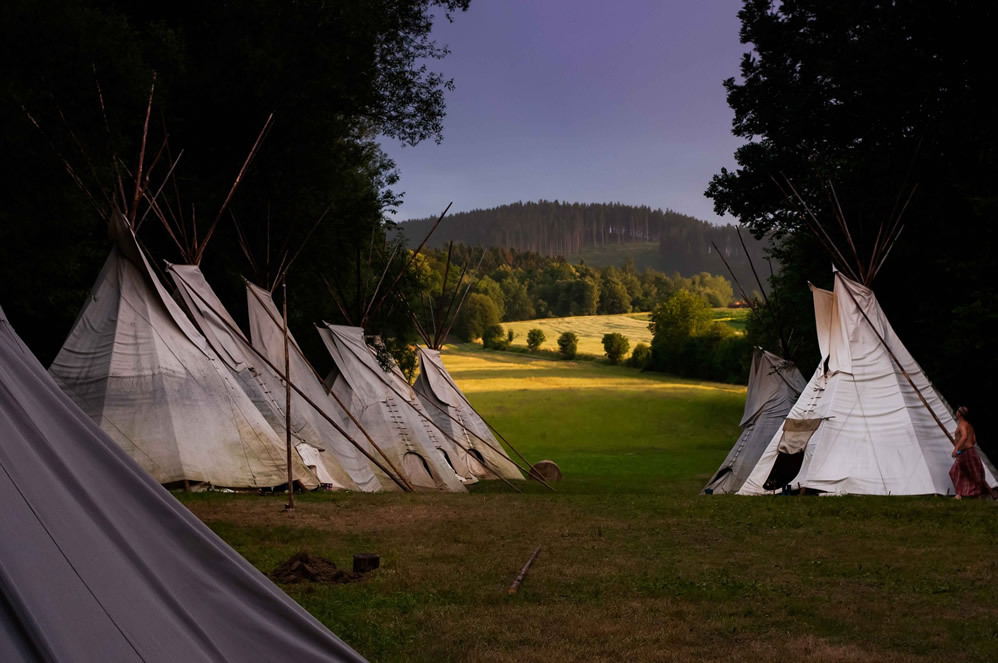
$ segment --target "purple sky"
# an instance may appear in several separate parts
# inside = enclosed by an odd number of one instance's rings
[[[395,188],[406,193],[396,220],[436,216],[452,200],[454,212],[538,199],[578,202],[619,202],[673,210],[715,222],[732,222],[716,216],[703,193],[711,176],[723,167],[733,167],[733,151],[742,141],[730,135],[732,113],[726,103],[721,81],[737,74],[740,55],[748,49],[738,41],[740,0],[472,0],[469,11],[456,15],[453,25],[439,19],[434,28],[434,39],[451,47],[450,57],[430,65],[455,80],[456,90],[448,95],[443,144],[427,142],[413,148],[385,141],[383,146],[398,164],[402,178]]]

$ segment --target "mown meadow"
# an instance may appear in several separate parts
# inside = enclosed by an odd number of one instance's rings
[[[361,582],[344,585],[288,585],[283,589],[371,661],[697,661],[701,660],[918,661],[998,661],[998,528],[995,503],[937,498],[856,498],[699,496],[698,492],[734,443],[745,387],[687,381],[589,361],[573,362],[460,346],[445,351],[443,360],[475,406],[531,459],[555,459],[565,473],[554,494],[534,482],[522,482],[522,495],[497,482],[481,482],[467,494],[315,494],[300,496],[294,515],[281,512],[286,498],[182,493],[180,499],[257,567],[266,572],[300,549],[348,566],[353,552],[378,552],[383,566]],[[507,595],[507,589],[536,545],[543,548],[517,595]]]

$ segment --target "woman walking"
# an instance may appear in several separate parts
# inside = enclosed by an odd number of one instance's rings
[[[967,421],[968,409],[964,406],[960,406],[956,411],[957,428],[954,437],[954,448],[951,456],[956,459],[948,473],[954,485],[957,499],[965,497],[993,496],[991,489],[986,483],[984,467],[976,448],[976,436],[973,426]]]

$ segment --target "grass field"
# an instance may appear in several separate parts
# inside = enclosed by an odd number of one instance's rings
[[[557,351],[557,340],[560,335],[568,330],[579,336],[578,353],[599,356],[605,355],[602,340],[604,334],[618,332],[629,339],[631,350],[638,343],[651,344],[652,335],[648,328],[649,320],[649,313],[631,314],[564,317],[502,323],[504,328],[513,330],[515,334],[513,345],[526,348],[527,335],[530,329],[538,328],[544,332],[546,339],[542,345],[542,349]]]
[[[676,380],[592,362],[551,361],[519,354],[470,350],[471,346],[446,352],[443,359],[472,402],[531,459],[552,458],[566,473],[554,494],[531,482],[518,495],[497,482],[482,482],[469,494],[319,494],[302,496],[295,516],[281,513],[281,498],[207,494],[179,496],[191,509],[260,569],[267,571],[299,549],[325,556],[345,566],[354,552],[379,552],[383,567],[363,582],[349,585],[284,587],[296,600],[372,661],[697,661],[701,660],[916,661],[998,661],[998,520],[994,503],[927,498],[749,498],[696,495],[736,438],[744,388]],[[505,591],[536,545],[544,546],[518,594],[510,597]]]
[[[546,339],[540,349],[557,351],[557,338],[566,331],[574,332],[579,338],[578,352],[583,355],[602,357],[604,353],[602,339],[605,334],[617,332],[628,338],[631,350],[639,343],[650,345],[652,338],[648,325],[650,321],[650,312],[613,315],[582,316],[510,322],[503,323],[503,328],[513,331],[515,335],[513,346],[526,348],[526,340],[529,330],[537,328],[544,332]],[[749,309],[739,309],[719,308],[713,310],[714,319],[733,328],[737,333],[744,333]]]

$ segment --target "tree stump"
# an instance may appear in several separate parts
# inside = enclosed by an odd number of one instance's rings
[[[542,460],[534,463],[529,475],[531,479],[539,480],[538,479],[548,482],[553,482],[560,481],[562,477],[561,471],[558,465],[554,462],[550,460]]]
[[[353,569],[354,573],[366,573],[374,570],[380,567],[380,559],[379,555],[372,553],[360,553],[353,556]]]

